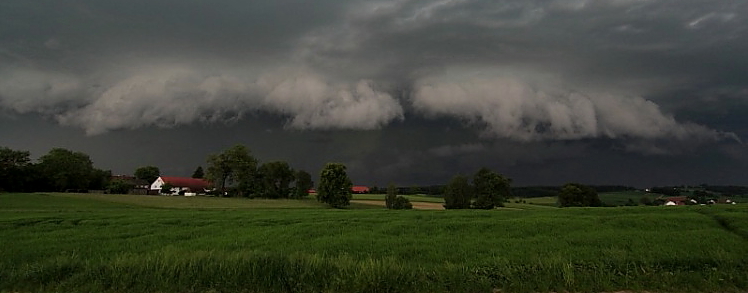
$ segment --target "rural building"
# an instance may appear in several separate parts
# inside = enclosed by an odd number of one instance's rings
[[[677,197],[669,197],[665,198],[665,205],[671,206],[672,205],[686,205],[686,201],[688,201],[688,198],[685,196],[679,196]]]
[[[355,193],[361,194],[365,193],[369,193],[370,191],[369,187],[363,186],[352,186],[351,189],[352,192]]]
[[[164,184],[168,184],[172,187],[170,192],[165,194],[177,195],[181,193],[187,196],[193,196],[197,194],[207,192],[210,186],[209,182],[203,179],[186,177],[171,177],[163,176],[158,178],[150,185],[150,189],[158,191],[159,194],[164,194],[161,190]]]

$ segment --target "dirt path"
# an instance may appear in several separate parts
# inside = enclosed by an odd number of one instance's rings
[[[442,203],[422,202],[411,202],[414,209],[425,210],[443,210],[444,208]],[[352,203],[357,203],[385,207],[385,202],[378,200],[351,200]]]

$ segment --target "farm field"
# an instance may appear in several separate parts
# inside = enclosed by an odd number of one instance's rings
[[[743,292],[748,289],[748,205],[724,206],[514,209],[447,211],[391,211],[378,208],[329,209],[312,200],[290,201],[208,198],[71,194],[0,194],[0,291],[117,292],[496,292],[557,292],[564,291],[609,292],[623,290],[659,292]]]
[[[599,197],[604,204],[618,206],[625,205],[628,203],[629,199],[635,203],[635,204],[639,205],[642,197],[647,197],[651,201],[653,201],[662,195],[658,194],[654,194],[636,190],[632,190],[630,191],[608,192],[603,193],[599,193]]]
[[[412,202],[424,202],[443,203],[444,199],[440,197],[434,197],[419,195],[400,195],[408,198]],[[353,194],[353,200],[378,200],[385,201],[385,194]]]

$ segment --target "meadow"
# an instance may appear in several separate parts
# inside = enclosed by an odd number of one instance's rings
[[[23,292],[491,292],[539,292],[562,291],[605,292],[624,290],[659,292],[743,292],[748,289],[748,206],[713,206],[522,209],[523,204],[498,210],[427,211],[411,210],[394,211],[362,206],[333,210],[310,199],[296,201],[186,197],[74,194],[0,194],[0,291]]]

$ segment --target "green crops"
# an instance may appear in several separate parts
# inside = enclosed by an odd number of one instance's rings
[[[1,194],[0,202],[0,291],[39,292],[493,292],[543,292],[556,291],[597,292],[627,290],[665,292],[735,292],[748,290],[748,206],[731,206],[584,208],[523,210],[409,211],[390,211],[381,209],[339,210],[317,207],[257,208],[249,198],[238,204],[235,200],[210,199],[211,209],[185,208],[182,201],[171,207],[168,199],[161,198],[157,206],[143,207],[131,202],[103,200],[99,197],[28,194]]]

